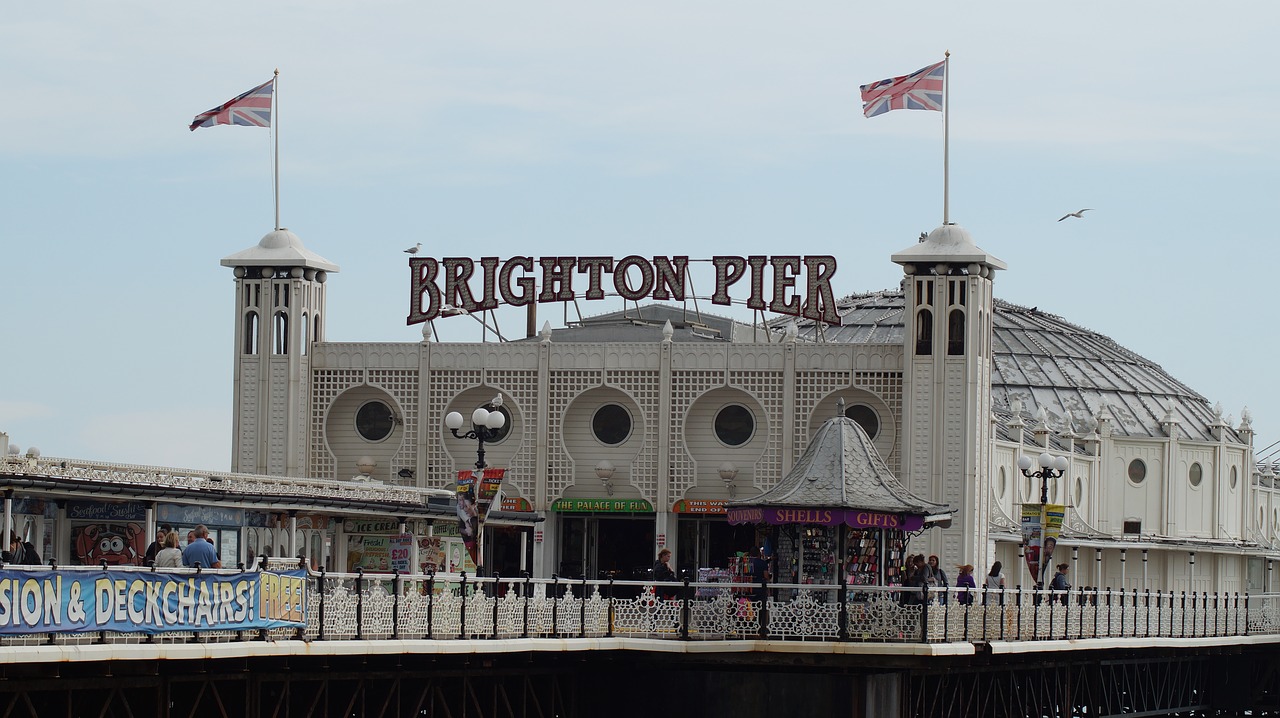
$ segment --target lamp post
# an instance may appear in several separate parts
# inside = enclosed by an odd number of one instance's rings
[[[479,470],[486,469],[484,443],[499,438],[501,429],[505,426],[506,416],[500,409],[503,401],[500,394],[487,405],[475,409],[471,417],[471,429],[460,433],[465,419],[459,412],[449,412],[445,418],[445,426],[455,438],[473,439],[477,440],[477,460],[474,467]]]
[[[1034,462],[1030,456],[1023,454],[1018,460],[1018,465],[1024,477],[1040,479],[1042,483],[1041,489],[1040,504],[1048,504],[1048,479],[1061,477],[1069,467],[1069,462],[1065,457],[1061,456],[1055,458],[1046,451],[1038,456],[1039,471],[1031,471]]]

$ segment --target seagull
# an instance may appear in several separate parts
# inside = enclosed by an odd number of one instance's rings
[[[1059,222],[1064,220],[1069,217],[1082,218],[1085,211],[1091,211],[1091,208],[1085,208],[1077,211],[1069,213],[1065,215],[1058,220]]]
[[[417,254],[420,250],[423,245],[419,242],[413,247],[403,250],[404,252],[412,255]]]

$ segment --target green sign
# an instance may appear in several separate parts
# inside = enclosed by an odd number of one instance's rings
[[[651,503],[642,499],[584,498],[563,498],[554,501],[550,507],[552,511],[567,512],[598,512],[621,513],[653,513],[654,509]]]

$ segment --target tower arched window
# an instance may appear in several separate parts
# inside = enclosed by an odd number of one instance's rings
[[[950,311],[948,319],[948,334],[947,353],[952,356],[963,355],[965,350],[964,336],[965,330],[965,320],[964,311],[957,308]]]
[[[247,355],[254,355],[258,354],[259,326],[259,320],[257,312],[250,311],[245,314],[243,330],[243,353]]]
[[[916,355],[932,355],[933,320],[931,311],[927,309],[922,309],[917,312],[916,333]]]
[[[288,320],[288,315],[284,312],[278,312],[274,315],[273,328],[273,353],[277,355],[287,355],[289,351]]]
[[[306,355],[308,352],[309,340],[310,332],[307,314],[303,312],[300,328],[302,333],[300,350],[302,355]]]
[[[312,336],[313,341],[318,342],[323,341],[321,317],[317,314],[313,316],[314,329]]]

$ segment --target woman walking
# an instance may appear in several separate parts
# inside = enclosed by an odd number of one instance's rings
[[[988,592],[1005,589],[1005,579],[1001,573],[1002,565],[1001,561],[995,561],[992,565],[991,569],[985,580],[984,587]],[[1003,594],[1001,593],[998,598],[993,598],[991,602],[997,602],[1003,604]],[[988,598],[984,593],[983,602],[984,604],[988,603]]]

